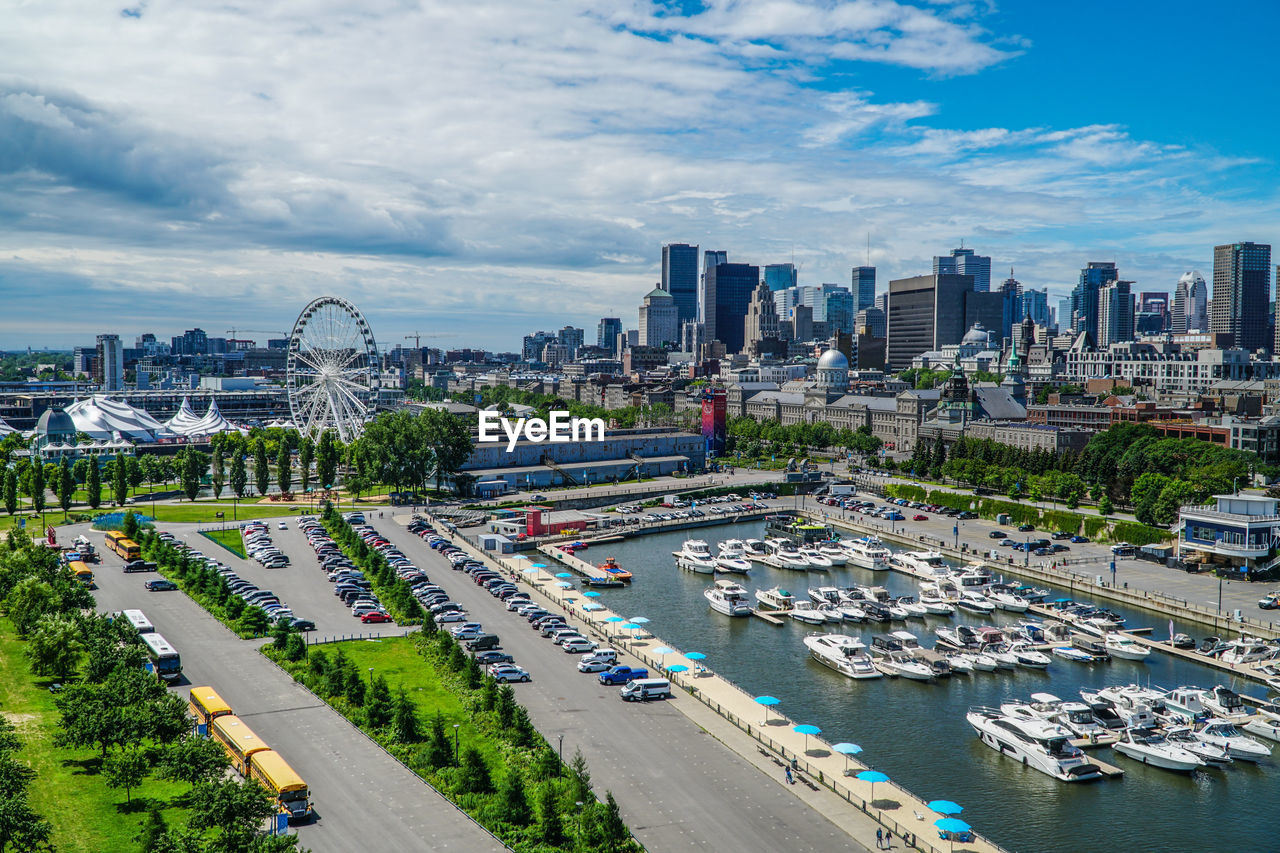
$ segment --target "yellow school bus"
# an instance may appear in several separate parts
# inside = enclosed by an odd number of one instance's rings
[[[93,572],[87,564],[79,560],[75,560],[68,563],[68,567],[75,579],[87,588],[91,589],[95,588],[95,582]]]
[[[240,774],[246,777],[250,775],[249,760],[254,753],[269,749],[265,743],[234,714],[227,714],[214,718],[210,728],[210,735],[220,742],[230,758],[233,766]]]
[[[308,785],[279,754],[272,749],[254,752],[250,757],[251,776],[265,786],[275,799],[281,812],[289,814],[290,823],[304,820],[311,814]]]
[[[141,550],[139,545],[119,531],[111,531],[106,534],[106,547],[127,561],[141,558]]]
[[[215,718],[233,713],[231,708],[211,686],[192,687],[190,694],[188,709],[199,724],[210,725]]]

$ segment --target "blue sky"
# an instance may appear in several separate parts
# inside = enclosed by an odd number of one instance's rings
[[[1280,12],[1267,3],[1005,3],[890,0],[721,0],[693,3],[486,0],[446,3],[320,0],[252,9],[192,0],[155,0],[115,9],[48,0],[9,11],[0,47],[0,347],[75,345],[100,332],[173,334],[196,324],[217,335],[232,327],[287,328],[310,297],[333,292],[361,305],[384,347],[417,330],[439,345],[513,349],[524,332],[618,316],[633,327],[639,300],[657,278],[661,243],[690,241],[760,265],[796,258],[802,283],[844,282],[870,239],[881,282],[929,270],[929,259],[965,241],[1028,285],[1063,295],[1087,260],[1114,260],[1140,290],[1170,290],[1183,270],[1209,270],[1214,243],[1280,237],[1273,35]]]

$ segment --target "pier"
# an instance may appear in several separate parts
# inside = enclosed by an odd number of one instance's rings
[[[772,625],[780,627],[786,623],[778,616],[787,615],[790,611],[785,610],[773,611],[764,611],[758,608],[753,608],[751,612],[753,616],[757,617],[766,622]]]

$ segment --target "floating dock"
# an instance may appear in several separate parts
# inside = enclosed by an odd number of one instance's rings
[[[790,611],[786,610],[768,611],[764,611],[757,608],[752,608],[751,614],[774,626],[782,626],[785,622],[778,616],[787,615]]]

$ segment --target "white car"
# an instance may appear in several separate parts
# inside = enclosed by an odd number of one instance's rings
[[[466,614],[461,611],[446,611],[436,615],[433,615],[433,619],[436,624],[454,623],[459,622],[464,622],[467,618]]]
[[[288,528],[286,522],[282,520],[278,524],[278,530],[287,530]]]
[[[565,652],[570,653],[582,653],[594,651],[598,645],[597,643],[582,637],[571,637],[560,643]]]
[[[506,605],[506,609],[510,611],[515,611],[526,605],[531,603],[528,598],[516,595],[507,599]]]
[[[579,672],[590,673],[602,672],[611,668],[616,664],[600,659],[587,659],[578,661],[577,668]]]

